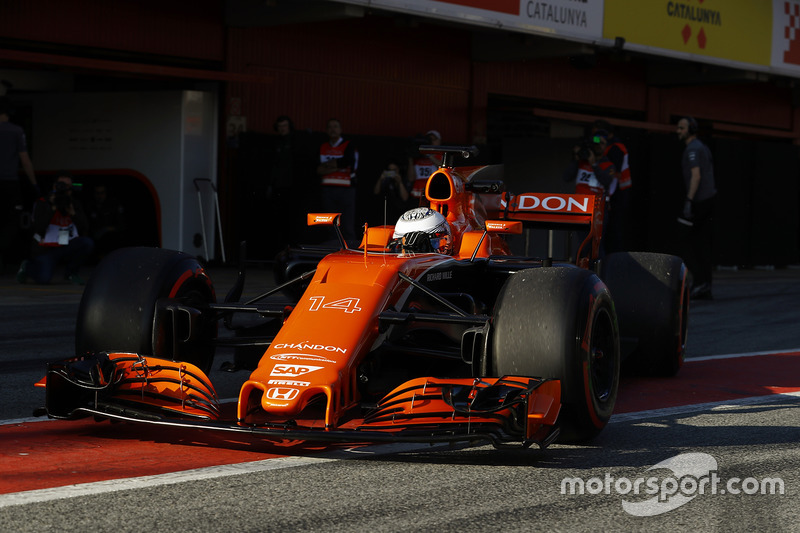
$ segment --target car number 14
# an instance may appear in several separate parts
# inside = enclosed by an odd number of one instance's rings
[[[325,296],[312,296],[308,298],[312,301],[309,310],[312,311],[317,311],[320,309],[335,309],[342,310],[346,313],[354,313],[362,310],[359,306],[360,298],[345,298],[325,303]]]

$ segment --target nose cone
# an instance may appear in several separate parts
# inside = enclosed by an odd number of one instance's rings
[[[265,382],[250,380],[245,383],[240,392],[238,418],[241,423],[263,425],[261,424],[295,422],[299,419],[303,419],[303,425],[308,427],[325,424],[327,426],[332,425],[330,403],[333,396],[331,391],[338,386],[335,382],[330,385],[313,385],[309,382],[290,379],[270,379]]]

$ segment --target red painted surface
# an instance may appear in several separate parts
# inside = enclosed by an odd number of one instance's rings
[[[697,404],[781,393],[800,391],[800,352],[787,353],[686,362],[675,378],[622,378],[615,413],[622,413]]]
[[[3,2],[3,15],[0,19],[0,35],[7,39],[35,43],[38,48],[55,50],[59,53],[92,54],[98,57],[123,56],[127,53],[146,54],[162,58],[220,62],[224,60],[225,40],[224,15],[224,3],[217,0],[173,0],[169,2],[145,0],[108,2],[104,0],[72,0],[68,2],[45,0],[28,0],[24,2]]]
[[[454,4],[462,6],[471,7],[514,15],[519,15],[520,11],[520,3],[516,0],[439,0],[442,2]]]
[[[391,18],[369,18],[369,20],[355,19],[264,28],[230,28],[227,35],[228,49],[227,70],[236,73],[265,76],[275,80],[269,84],[258,86],[246,83],[228,85],[228,96],[241,99],[241,115],[247,117],[247,131],[272,133],[274,117],[285,113],[291,116],[297,128],[323,132],[327,118],[336,117],[342,121],[345,136],[353,134],[388,136],[405,138],[436,128],[448,143],[472,143],[467,136],[471,73],[469,34],[463,30],[421,24],[418,28],[399,25]]]
[[[82,421],[43,421],[0,427],[0,440],[3,444],[0,459],[0,494],[124,478],[145,476],[220,465],[262,460],[279,457],[280,447],[252,439],[235,436],[183,431],[129,424],[114,424],[87,419]],[[299,454],[303,451],[293,449],[292,454]]]
[[[133,477],[161,474],[206,467],[262,460],[284,456],[317,453],[325,448],[291,443],[281,446],[246,436],[201,432],[128,424],[87,421],[44,421],[0,426],[0,494]],[[800,391],[800,352],[687,362],[676,378],[655,379],[623,378],[616,413],[622,413]]]

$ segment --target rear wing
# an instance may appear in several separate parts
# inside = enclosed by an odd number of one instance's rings
[[[560,226],[565,224],[574,225],[578,228],[592,225],[592,219],[602,215],[603,205],[602,196],[574,194],[537,193],[525,193],[517,195],[506,194],[500,200],[501,218],[548,225]]]
[[[521,221],[527,226],[540,229],[575,230],[588,232],[587,236],[578,249],[578,265],[598,258],[604,214],[604,197],[597,195],[543,193],[526,193],[515,195],[506,193],[499,198],[499,210],[497,214],[499,219]]]

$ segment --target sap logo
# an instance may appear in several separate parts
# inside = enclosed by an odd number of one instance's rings
[[[517,197],[517,210],[534,210],[570,212],[578,212],[589,213],[591,196],[585,195],[552,195],[544,197],[533,194],[524,194]]]
[[[294,400],[298,396],[300,391],[298,389],[285,387],[274,387],[267,390],[266,397],[271,400],[288,401]]]
[[[294,378],[314,371],[323,368],[319,366],[301,365],[275,364],[269,376],[277,377]]]

